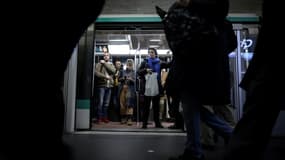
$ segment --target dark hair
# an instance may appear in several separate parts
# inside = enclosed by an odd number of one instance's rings
[[[158,57],[158,54],[156,49],[154,48],[148,48],[148,51],[153,50],[155,54],[156,57]]]

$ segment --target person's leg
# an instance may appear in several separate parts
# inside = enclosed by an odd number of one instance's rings
[[[133,87],[129,85],[128,88],[128,90],[126,96],[126,102],[127,112],[126,110],[127,118],[127,123],[128,125],[132,125],[134,110],[135,102],[135,98],[134,89]]]
[[[129,106],[128,105],[127,112],[127,125],[130,125],[128,126],[132,125],[133,111],[133,107]]]
[[[213,150],[215,146],[214,137],[214,133],[212,129],[203,122],[202,121],[200,126],[201,132],[201,142],[203,149]],[[203,107],[210,111],[212,113],[214,113],[213,106],[207,105],[203,105]]]
[[[187,139],[184,154],[185,157],[193,157],[202,158],[203,156],[200,140],[200,108],[202,107],[201,103],[197,100],[197,98],[191,95],[184,93],[181,97],[182,107],[183,109],[184,119],[186,126]]]
[[[126,112],[127,108],[126,103],[126,90],[123,86],[122,89],[120,93],[120,110],[121,124],[125,124],[127,119],[126,118]]]
[[[105,91],[104,88],[96,88],[96,92],[98,93],[98,97],[96,98],[98,98],[97,103],[97,121],[98,123],[102,122],[103,118],[103,103]]]
[[[199,123],[202,125],[200,125],[201,133],[201,144],[203,149],[212,150],[215,148],[214,135],[214,134],[213,130],[209,127],[203,122]]]
[[[234,127],[236,124],[236,122],[235,122],[231,107],[230,105],[216,105],[214,106],[213,107],[214,113],[218,116],[222,118],[224,120],[232,127]]]
[[[105,92],[104,94],[103,107],[103,121],[107,123],[109,122],[108,115],[108,108],[110,103],[111,93],[111,88],[104,88]]]
[[[207,109],[203,107],[201,109],[201,120],[207,124],[210,127],[218,134],[222,136],[226,142],[227,143],[230,137],[233,130],[228,123],[223,120],[213,113],[211,112]]]
[[[180,98],[177,96],[173,96],[172,100],[172,104],[173,110],[175,121],[174,126],[171,128],[180,129],[184,129],[184,122],[183,117],[179,111],[180,103]]]
[[[234,121],[234,116],[232,111],[233,107],[229,104],[225,105],[213,105],[212,107],[214,111],[215,114],[226,122],[233,128],[235,127],[236,123],[235,119]],[[213,133],[213,138],[216,144],[218,142],[219,138],[218,134],[214,132]],[[225,142],[226,146],[228,142]]]
[[[155,123],[155,127],[159,128],[163,128],[163,127],[160,122],[159,115],[159,110],[160,106],[159,104],[160,100],[160,96],[158,95],[159,96],[155,96],[152,98],[153,112],[153,118]]]
[[[116,87],[113,87],[112,92],[112,96],[113,94],[112,100],[114,111],[114,116],[116,117],[112,118],[116,120],[116,121],[120,121],[120,110],[119,99],[118,86],[114,86]]]
[[[142,118],[143,124],[142,128],[147,128],[148,119],[149,115],[151,101],[151,97],[147,96],[144,96],[144,101],[143,112],[143,116]]]
[[[263,159],[264,153],[269,142],[273,128],[280,111],[279,105],[281,105],[284,98],[277,99],[277,95],[275,96],[266,94],[266,92],[261,88],[256,88],[253,93],[249,93],[244,107],[246,111],[243,116],[238,122],[234,130],[225,154],[224,160],[254,159],[258,160]]]

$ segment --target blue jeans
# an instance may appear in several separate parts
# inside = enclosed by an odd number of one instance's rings
[[[109,103],[110,105],[111,92],[111,88],[103,87],[99,87],[101,88],[96,88],[97,98],[97,113],[98,119],[101,118],[107,118],[108,116],[108,112],[107,114]]]
[[[196,157],[200,158],[203,154],[201,146],[200,137],[200,119],[204,122],[221,136],[227,138],[229,138],[233,130],[226,122],[221,119],[216,115],[212,113],[205,108],[203,106],[199,99],[195,97],[195,95],[190,94],[186,92],[185,92],[181,94],[181,99],[184,117],[187,133],[187,138],[185,151],[190,152],[190,154]]]

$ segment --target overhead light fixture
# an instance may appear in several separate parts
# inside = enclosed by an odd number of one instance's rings
[[[128,45],[108,45],[109,51],[111,54],[118,54],[116,55],[123,54],[129,54],[130,52],[130,46]]]
[[[158,39],[151,39],[148,41],[153,42],[160,42],[162,40]]]
[[[149,48],[157,48],[161,46],[158,45],[149,45]]]
[[[125,42],[129,40],[126,39],[112,39],[108,41],[112,42]]]

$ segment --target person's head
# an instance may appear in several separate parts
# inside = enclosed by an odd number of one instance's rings
[[[131,69],[129,70],[133,69],[133,59],[127,59],[126,63],[127,69]]]
[[[120,69],[121,67],[121,61],[117,60],[116,59],[115,64],[116,69]]]
[[[148,53],[150,57],[151,58],[156,58],[158,56],[157,51],[155,48],[150,48],[148,49]]]
[[[107,62],[108,62],[110,58],[110,54],[106,51],[104,51],[103,55],[103,59]]]

